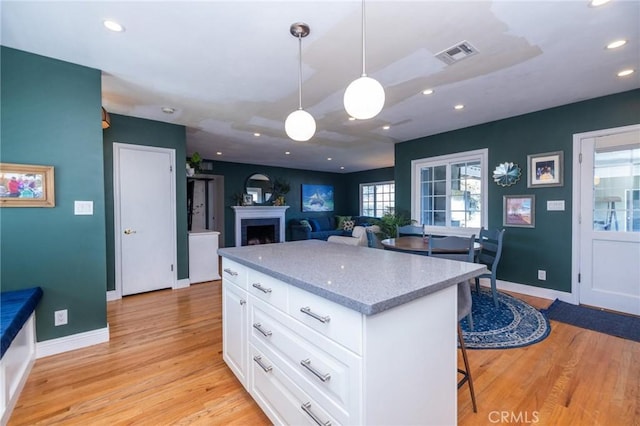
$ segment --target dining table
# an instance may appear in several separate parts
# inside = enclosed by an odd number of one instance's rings
[[[381,243],[384,249],[394,251],[423,255],[428,255],[429,251],[429,237],[413,236],[400,236],[402,237],[391,238],[382,240]],[[459,254],[466,253],[466,250],[455,250],[439,248],[434,248],[431,253],[444,254]],[[477,256],[482,247],[482,245],[478,242],[474,242],[474,251]]]

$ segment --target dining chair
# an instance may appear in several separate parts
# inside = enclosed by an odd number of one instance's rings
[[[473,322],[471,313],[472,309],[472,300],[470,287],[467,281],[458,283],[457,293],[458,305],[458,338],[465,368],[456,370],[463,376],[457,383],[458,390],[466,383],[468,383],[472,401],[473,411],[477,413],[477,407],[473,382],[463,335],[460,322],[463,318],[467,317],[470,329],[473,330]],[[451,236],[438,238],[439,237],[429,236],[429,247],[428,252],[429,256],[473,263],[475,256],[474,249],[475,235],[468,237]],[[438,249],[438,253],[433,252],[434,249]]]
[[[424,237],[425,235],[424,231],[424,227],[420,225],[413,225],[409,225],[401,226],[396,225],[396,236],[399,237],[403,235],[414,236],[420,236]]]
[[[505,229],[499,230],[488,230],[481,228],[478,239],[478,241],[482,246],[477,258],[477,262],[486,265],[489,272],[481,275],[475,278],[476,291],[479,295],[480,285],[480,278],[489,278],[494,304],[498,308],[498,302],[496,284],[496,277],[498,265],[500,260],[503,246],[503,240]]]

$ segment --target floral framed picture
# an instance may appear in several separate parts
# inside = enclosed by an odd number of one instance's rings
[[[4,163],[0,163],[0,207],[55,207],[54,180],[54,166],[47,166]]]
[[[528,165],[527,184],[527,188],[563,186],[563,151],[552,152],[528,155],[527,160]]]
[[[243,193],[242,204],[244,206],[249,206],[253,205],[253,200],[254,202],[253,196],[250,194],[245,193],[244,195]]]
[[[535,228],[535,195],[507,195],[503,197],[503,226]]]

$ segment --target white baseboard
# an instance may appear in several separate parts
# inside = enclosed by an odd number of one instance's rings
[[[107,291],[106,294],[106,299],[107,301],[111,301],[121,299],[121,295],[115,290],[111,290],[113,291]]]
[[[174,287],[173,286],[174,291],[176,289],[185,288],[189,287],[191,283],[189,278],[184,278],[186,279],[181,279],[177,280]]]
[[[522,284],[499,280],[496,280],[496,286],[498,290],[510,291],[531,296],[552,300],[558,299],[568,303],[577,304],[572,293]],[[485,287],[490,287],[490,280],[487,278],[480,278],[480,284]]]
[[[109,327],[107,324],[107,327],[67,336],[36,343],[36,358],[41,358],[73,350],[82,348],[109,341]]]

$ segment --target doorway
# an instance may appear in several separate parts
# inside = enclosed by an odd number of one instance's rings
[[[175,150],[154,147],[114,143],[114,195],[115,273],[116,294],[121,296],[174,287],[177,279],[176,223],[175,190]]]
[[[573,256],[576,272],[572,289],[579,303],[636,315],[640,314],[640,125],[636,125],[574,135],[574,231]]]

